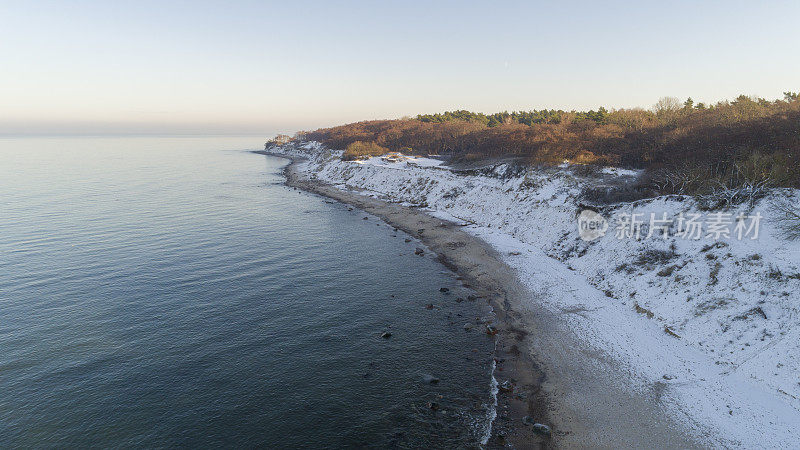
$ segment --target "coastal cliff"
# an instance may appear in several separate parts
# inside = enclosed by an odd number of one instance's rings
[[[535,315],[555,318],[550,333],[571,336],[579,350],[562,348],[563,356],[554,355],[556,346],[540,335],[527,339],[532,359],[552,374],[578,360],[619,375],[622,388],[648,399],[685,427],[682,431],[706,444],[779,446],[800,440],[796,426],[800,421],[800,326],[800,305],[795,298],[800,289],[800,243],[786,234],[779,205],[798,201],[797,190],[774,190],[767,197],[726,210],[706,210],[691,197],[672,196],[613,203],[595,193],[634,183],[640,173],[608,167],[587,172],[580,166],[537,168],[503,162],[450,168],[437,158],[379,158],[344,162],[341,151],[328,149],[316,142],[300,142],[268,147],[268,152],[300,159],[293,170],[308,181],[414,209],[455,224],[493,247],[527,290],[516,309],[530,322]],[[581,393],[580,380],[568,375],[541,386],[545,393],[561,399],[565,412],[586,408],[584,422],[603,421],[603,414],[590,411],[603,406],[561,392],[567,388]],[[600,231],[587,233],[579,225],[583,217],[594,216]],[[578,435],[578,420],[569,424]]]

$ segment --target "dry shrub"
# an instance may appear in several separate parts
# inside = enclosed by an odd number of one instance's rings
[[[640,108],[635,108],[633,109],[625,109],[615,110],[610,113],[606,119],[607,123],[617,125],[625,130],[641,131],[645,128],[655,125],[655,114]]]
[[[387,148],[380,146],[373,142],[356,141],[348,145],[342,157],[345,160],[354,160],[366,156],[378,156],[383,155],[389,152]]]

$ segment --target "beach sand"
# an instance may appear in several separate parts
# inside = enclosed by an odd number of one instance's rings
[[[309,179],[295,168],[297,160],[285,167],[287,185],[321,195],[358,208],[415,237],[437,255],[440,262],[455,272],[494,308],[497,319],[496,354],[497,368],[494,375],[499,383],[510,380],[514,391],[498,393],[497,417],[494,422],[489,448],[590,448],[692,448],[700,446],[682,425],[664,414],[658,402],[659,389],[633,391],[625,380],[631,375],[600,354],[585,347],[560,315],[537,307],[536,296],[522,285],[516,272],[502,261],[501,255],[483,241],[463,230],[461,226],[429,215],[423,210],[388,202]],[[551,437],[541,436],[522,420],[527,416],[533,421],[551,426]],[[254,152],[287,159],[286,155],[258,151]]]

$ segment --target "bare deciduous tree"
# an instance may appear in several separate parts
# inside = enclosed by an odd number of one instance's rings
[[[792,239],[800,239],[800,206],[797,200],[792,198],[787,197],[774,201],[773,205],[779,212],[777,219],[778,227],[782,230],[787,238]]]
[[[654,106],[653,109],[659,119],[669,122],[677,118],[678,112],[683,106],[679,99],[675,97],[661,97]]]

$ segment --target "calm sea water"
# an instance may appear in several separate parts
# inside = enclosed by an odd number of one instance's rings
[[[436,261],[413,255],[416,242],[405,243],[406,236],[358,210],[283,186],[280,171],[287,161],[243,152],[262,145],[260,138],[52,138],[0,139],[0,447],[152,447],[228,445],[282,447],[474,446],[486,431],[492,342],[481,332],[466,332],[463,325],[487,313],[478,303],[454,301],[468,292]],[[426,382],[426,375],[442,379],[437,385]],[[450,287],[451,295],[440,294],[439,287]],[[428,407],[429,401],[441,405],[437,412]],[[386,330],[393,334],[389,340],[379,337]]]

